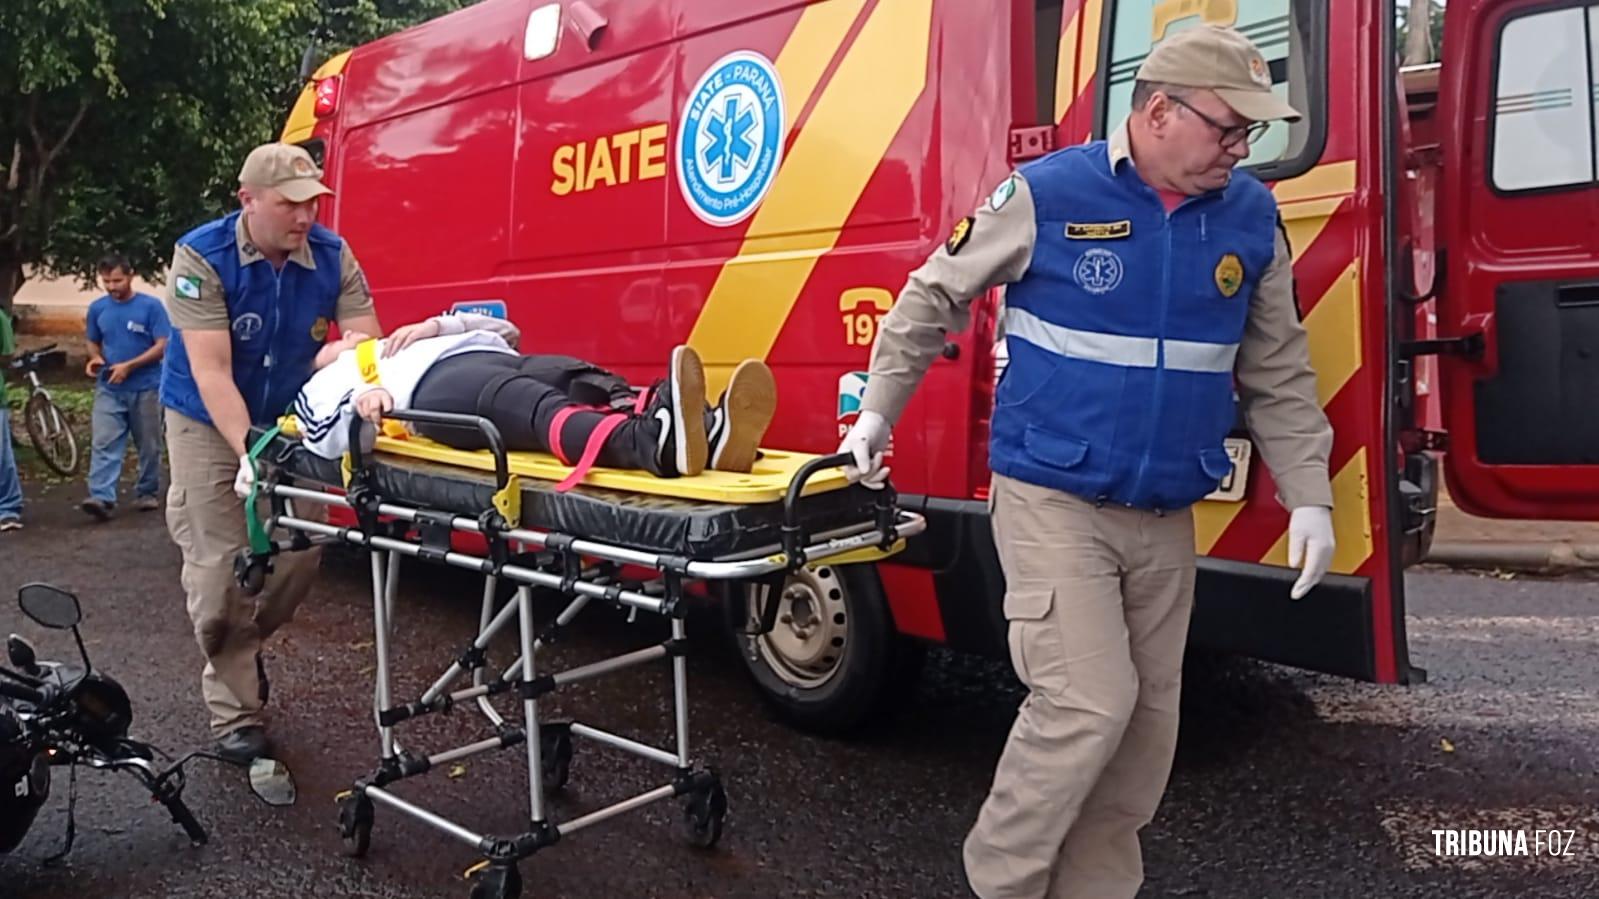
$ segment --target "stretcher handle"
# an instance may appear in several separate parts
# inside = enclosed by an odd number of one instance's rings
[[[383,417],[399,420],[434,425],[468,431],[477,431],[485,437],[495,461],[496,488],[504,489],[509,480],[508,456],[502,435],[495,424],[483,416],[409,409],[388,411]],[[357,417],[352,421],[349,445],[353,468],[359,469],[362,463],[359,439],[365,420]]]
[[[797,538],[799,530],[798,515],[798,503],[808,480],[818,472],[826,469],[840,467],[853,463],[854,455],[846,452],[815,458],[799,468],[789,485],[784,500],[784,522],[783,529],[788,538]],[[786,550],[794,547],[785,546]]]
[[[838,453],[811,460],[800,467],[789,484],[784,503],[784,525],[797,526],[797,505],[806,484],[811,477],[821,470],[839,467],[853,463],[854,457],[852,453]]]

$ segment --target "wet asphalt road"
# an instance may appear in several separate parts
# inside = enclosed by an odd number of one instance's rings
[[[1190,669],[1181,746],[1167,801],[1145,836],[1146,897],[1599,896],[1599,581],[1519,579],[1425,571],[1410,575],[1412,654],[1432,679],[1416,689],[1373,687],[1243,662],[1199,660]],[[732,809],[722,846],[709,854],[690,849],[677,837],[677,806],[659,805],[581,833],[523,865],[529,897],[964,897],[958,846],[981,801],[1020,693],[1002,664],[936,652],[902,714],[853,743],[826,741],[795,733],[767,717],[745,682],[738,662],[702,624],[690,664],[695,752],[724,772]],[[0,862],[0,896],[39,899],[105,897],[465,897],[471,849],[380,808],[370,856],[362,862],[340,856],[332,796],[375,761],[378,743],[370,721],[370,597],[360,559],[329,559],[323,584],[269,651],[276,738],[300,785],[300,802],[274,810],[252,798],[239,771],[194,765],[186,797],[213,839],[198,850],[130,782],[91,772],[80,777],[78,846],[64,866],[42,870],[38,861],[60,845],[65,818],[65,776],[25,844]],[[171,751],[191,747],[206,736],[197,685],[199,663],[177,582],[177,557],[158,514],[125,513],[109,525],[92,526],[74,508],[79,488],[29,485],[28,530],[0,538],[0,629],[33,636],[45,657],[71,657],[71,639],[24,622],[11,600],[21,582],[49,579],[80,594],[86,610],[84,632],[94,661],[128,686],[136,708],[135,733]],[[472,632],[478,611],[475,584],[409,567],[395,655],[402,695],[425,687],[423,673]],[[520,750],[469,760],[457,775],[437,771],[398,790],[483,831],[514,832],[527,805]],[[658,664],[555,694],[556,710],[666,746],[671,733],[667,671]],[[1434,857],[1430,829],[1500,827],[1576,830],[1571,858],[1477,860]],[[580,742],[569,789],[554,807],[561,818],[657,785],[661,770]],[[553,656],[563,664],[660,638],[658,629],[607,612],[588,616]],[[458,745],[476,735],[470,715],[425,721],[412,739],[420,746]]]

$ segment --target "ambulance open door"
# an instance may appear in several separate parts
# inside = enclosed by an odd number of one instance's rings
[[[1445,463],[1448,488],[1458,506],[1474,514],[1519,518],[1599,519],[1599,205],[1599,146],[1596,110],[1599,87],[1599,2],[1551,4],[1546,0],[1454,0],[1447,9],[1440,107],[1445,158],[1437,227],[1445,255],[1439,298],[1438,341],[1421,341],[1412,351],[1439,354],[1443,417],[1449,435]]]

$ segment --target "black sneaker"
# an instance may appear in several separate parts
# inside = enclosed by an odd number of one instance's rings
[[[698,475],[705,470],[708,450],[705,426],[705,376],[702,362],[695,351],[685,345],[672,350],[667,377],[652,388],[650,398],[641,415],[644,433],[654,435],[655,442],[649,468],[655,474],[666,477]]]
[[[256,725],[247,725],[217,738],[214,746],[216,753],[231,762],[247,765],[255,759],[268,756],[270,752],[270,744],[263,727]]]
[[[769,367],[762,361],[751,359],[743,362],[736,368],[716,407],[711,411],[708,437],[709,449],[708,466],[714,470],[749,473],[757,457],[759,444],[775,414],[777,395],[775,379]]]
[[[102,523],[110,519],[114,510],[114,504],[93,498],[89,498],[80,503],[80,509]]]

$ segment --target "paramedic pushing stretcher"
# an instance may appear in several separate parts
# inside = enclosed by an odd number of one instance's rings
[[[1256,47],[1234,30],[1202,26],[1171,36],[1150,54],[1138,72],[1129,119],[1108,140],[1069,148],[1023,166],[914,274],[880,327],[860,418],[840,449],[856,454],[855,476],[878,484],[889,430],[949,331],[965,327],[971,299],[1003,283],[1009,363],[997,392],[990,451],[993,532],[1007,583],[1004,608],[1013,667],[1028,689],[963,855],[968,881],[982,899],[1125,899],[1136,895],[1143,878],[1138,832],[1154,815],[1168,778],[1177,736],[1181,667],[1195,580],[1195,540],[1191,505],[1215,489],[1230,467],[1222,442],[1235,419],[1235,383],[1250,431],[1290,511],[1289,562],[1304,567],[1290,595],[1303,597],[1326,572],[1334,548],[1328,469],[1332,432],[1321,409],[1293,294],[1291,260],[1272,193],[1250,174],[1233,171],[1267,122],[1299,116],[1272,93],[1268,65]]]
[[[332,192],[319,181],[322,173],[302,147],[269,143],[250,152],[240,172],[241,210],[199,227],[179,239],[168,279],[167,305],[174,328],[164,364],[160,389],[172,475],[167,512],[168,528],[183,557],[182,581],[195,634],[206,660],[201,686],[219,753],[240,761],[264,755],[269,751],[262,711],[270,693],[260,657],[262,642],[290,619],[312,583],[319,557],[315,550],[280,557],[260,596],[245,597],[233,581],[233,558],[247,543],[241,496],[248,491],[254,474],[245,456],[249,427],[274,424],[312,374],[314,360],[335,320],[342,332],[381,333],[366,281],[347,243],[315,222],[319,197]]]
[[[582,360],[564,356],[517,354],[520,330],[506,320],[465,312],[444,314],[398,329],[381,342],[357,334],[326,346],[316,358],[317,371],[297,398],[294,409],[306,448],[325,458],[338,458],[346,451],[350,421],[356,414],[377,424],[385,411],[410,409],[481,416],[495,424],[510,451],[550,452],[576,469],[557,489],[573,486],[592,465],[645,470],[662,477],[696,476],[707,468],[748,473],[756,459],[758,444],[775,411],[775,383],[768,367],[758,360],[746,360],[738,366],[717,406],[706,409],[704,365],[691,348],[681,345],[672,351],[666,378],[639,397],[623,378]],[[486,445],[478,432],[417,422],[420,434],[456,448],[481,449]]]

